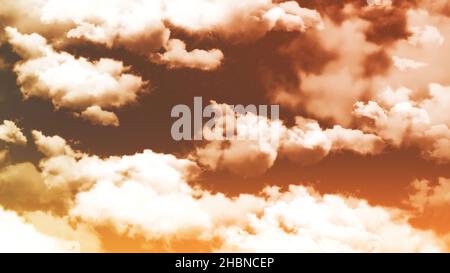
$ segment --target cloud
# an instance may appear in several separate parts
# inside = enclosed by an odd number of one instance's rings
[[[378,154],[382,152],[385,147],[385,143],[380,137],[373,134],[367,134],[359,130],[342,128],[341,126],[337,125],[330,129],[325,130],[325,134],[327,135],[330,140],[332,144],[332,150],[341,151],[351,151],[360,154],[365,155],[369,155]]]
[[[149,239],[154,239],[189,236],[200,236],[215,226],[215,222],[226,222],[243,216],[239,215],[216,216],[212,208],[224,206],[242,206],[241,209],[258,205],[257,199],[243,195],[234,199],[228,198],[221,194],[213,194],[191,185],[187,182],[199,173],[199,169],[195,163],[189,160],[177,158],[171,155],[158,154],[148,150],[130,156],[112,157],[102,159],[96,156],[54,153],[40,162],[41,175],[48,188],[65,189],[77,195],[64,197],[73,199],[72,206],[69,213],[70,217],[78,219],[96,226],[112,225],[119,234],[125,234],[131,237],[139,235]]]
[[[390,85],[396,88],[406,87],[414,91],[414,95],[419,96],[423,96],[430,83],[438,83],[442,85],[449,85],[450,83],[446,74],[447,67],[450,60],[450,55],[447,50],[450,37],[450,18],[439,15],[429,13],[421,9],[411,9],[406,13],[407,19],[407,30],[411,33],[408,38],[397,41],[387,53],[391,56],[398,56],[404,59],[413,60],[417,63],[412,66],[421,65],[420,69],[409,69],[405,70],[391,69],[385,76],[383,85]],[[413,63],[409,61],[407,62],[412,65]],[[378,91],[383,89],[382,86]],[[420,64],[427,64],[426,66]]]
[[[24,145],[28,142],[26,138],[23,134],[20,128],[19,129],[13,121],[5,120],[4,119],[3,124],[0,124],[0,140],[10,143],[22,145]]]
[[[365,201],[336,195],[321,195],[310,189],[300,186],[290,186],[288,191],[282,193],[276,188],[266,188],[267,198],[263,213],[256,215],[249,215],[248,227],[231,227],[223,231],[225,240],[219,251],[279,252],[430,252],[441,251],[444,247],[440,241],[431,233],[416,230],[409,225],[406,219],[402,217],[400,212],[392,209],[372,206]]]
[[[390,144],[399,147],[405,147],[412,146],[419,147],[424,157],[430,159],[443,163],[447,162],[450,158],[450,122],[447,116],[443,115],[440,111],[450,104],[447,92],[448,88],[433,83],[429,88],[429,98],[418,102],[410,100],[409,96],[412,91],[405,88],[394,91],[388,88],[379,97],[379,103],[371,101],[367,103],[359,102],[355,104],[354,116],[361,118],[362,126],[365,130],[377,135]],[[386,105],[384,108],[378,103]]]
[[[269,186],[259,193],[231,196],[199,186],[195,182],[203,180],[202,170],[225,171],[247,177],[264,173],[283,157],[305,164],[313,164],[334,153],[355,153],[362,156],[380,154],[386,146],[419,149],[424,157],[440,163],[448,163],[450,157],[449,82],[448,75],[450,24],[442,1],[425,11],[401,1],[355,1],[345,5],[340,1],[305,1],[300,5],[294,1],[248,0],[86,1],[71,2],[36,0],[7,4],[0,12],[0,20],[9,26],[0,36],[0,40],[6,37],[12,48],[22,59],[14,67],[23,96],[50,100],[56,109],[64,108],[76,116],[101,126],[119,126],[117,110],[136,102],[148,84],[134,73],[135,69],[113,59],[90,59],[62,51],[69,45],[78,53],[97,54],[105,50],[123,57],[138,55],[169,69],[189,68],[209,71],[219,69],[228,54],[235,54],[233,47],[239,43],[239,50],[261,45],[253,43],[270,32],[302,32],[291,35],[272,35],[265,40],[278,62],[268,74],[280,73],[284,81],[276,82],[270,97],[293,108],[287,119],[296,123],[289,125],[253,114],[237,115],[222,104],[216,107],[227,109],[225,118],[215,120],[215,130],[202,129],[211,135],[223,137],[232,131],[238,137],[230,139],[207,139],[187,158],[145,150],[127,155],[101,156],[73,149],[68,141],[58,136],[47,136],[36,130],[31,132],[36,148],[44,155],[37,166],[30,163],[10,164],[7,150],[0,149],[0,217],[2,223],[12,223],[0,227],[10,245],[34,251],[40,246],[45,251],[101,251],[105,240],[104,228],[113,230],[114,236],[134,241],[151,250],[174,251],[182,243],[188,250],[198,250],[199,245],[205,246],[206,251],[265,251],[412,252],[445,251],[441,237],[418,228],[410,219],[423,211],[448,206],[448,180],[442,178],[436,186],[427,180],[414,181],[410,201],[411,211],[375,206],[367,200],[336,194],[323,194],[301,185],[293,185],[284,190]],[[26,144],[26,138],[13,122],[5,121],[0,127],[0,139],[10,143]],[[27,245],[14,245],[16,238],[25,238]],[[230,128],[217,128],[229,122],[235,124]],[[276,52],[279,42],[289,44]]]
[[[173,30],[181,30],[189,35],[196,36],[208,34],[219,39],[239,43],[257,40],[270,31],[304,31],[310,27],[321,27],[321,15],[316,11],[300,7],[296,1],[275,2],[268,0],[254,0],[243,2],[235,0],[197,0],[188,2],[180,0],[134,1],[125,1],[121,0],[96,2],[82,0],[76,4],[50,0],[42,4],[40,11],[42,22],[48,24],[75,24],[67,32],[67,37],[86,40],[104,45],[110,48],[114,47],[124,48],[128,50],[148,57],[153,62],[166,64],[169,68],[183,67],[206,70],[217,69],[223,56],[220,49],[205,50],[197,49],[187,52],[184,47],[185,42],[172,37]],[[165,48],[166,52],[158,54],[160,48]]]
[[[424,25],[426,26],[418,27],[411,27],[410,31],[412,32],[412,35],[409,37],[408,42],[415,46],[430,47],[437,47],[442,46],[444,42],[444,38],[440,32],[436,27],[428,25]]]
[[[393,58],[394,66],[400,70],[401,71],[406,71],[412,69],[418,69],[427,66],[427,64],[422,62],[420,62],[413,60],[405,58],[401,58],[397,56],[393,56]]]
[[[430,84],[429,89],[429,97],[420,102],[421,107],[426,110],[430,117],[432,124],[444,124],[450,127],[450,116],[446,114],[446,110],[450,105],[450,86],[443,86],[439,84]]]
[[[369,205],[367,201],[335,194],[323,195],[303,186],[293,184],[286,192],[274,187],[266,187],[260,194],[245,194],[229,197],[222,193],[213,193],[193,183],[199,174],[199,167],[191,160],[178,158],[172,155],[158,154],[148,150],[133,155],[115,156],[104,158],[79,152],[75,154],[60,150],[62,145],[56,136],[51,138],[34,133],[43,146],[55,145],[55,152],[47,152],[47,157],[40,162],[41,176],[47,188],[61,188],[65,185],[78,186],[67,190],[75,195],[58,195],[62,199],[71,199],[70,207],[62,217],[54,217],[37,212],[23,214],[33,226],[28,225],[27,229],[46,233],[45,238],[49,236],[63,238],[58,240],[79,242],[77,250],[98,249],[99,245],[95,238],[101,227],[112,227],[118,234],[131,238],[143,238],[142,247],[152,247],[152,242],[164,241],[164,251],[176,249],[177,242],[186,240],[206,244],[209,251],[285,251],[392,252],[431,252],[444,250],[444,245],[433,233],[416,229],[407,222],[408,214],[401,210]],[[338,139],[349,139],[345,135],[350,132],[338,130]],[[7,230],[9,236],[20,236],[18,229]],[[16,220],[23,224],[22,220],[12,213]],[[17,170],[17,176],[26,172]],[[34,198],[43,198],[41,193]]]
[[[265,172],[273,166],[278,156],[284,156],[303,164],[311,164],[319,161],[325,157],[331,152],[347,151],[363,155],[378,154],[384,149],[384,141],[376,135],[363,133],[359,130],[343,128],[337,125],[329,129],[322,129],[317,121],[296,116],[296,125],[287,128],[280,120],[271,120],[266,117],[256,115],[250,112],[243,114],[236,111],[229,105],[212,102],[212,106],[222,114],[214,118],[214,126],[204,126],[203,134],[208,142],[204,145],[197,148],[191,157],[201,164],[213,170],[222,169],[244,176],[256,176]]]
[[[430,13],[421,8],[397,1],[392,3],[392,8],[381,8],[375,5],[377,1],[371,1],[372,7],[364,8],[357,3],[345,5],[328,1],[324,3],[311,3],[306,6],[319,10],[323,16],[324,29],[320,31],[309,31],[290,43],[280,46],[279,53],[288,65],[285,70],[271,69],[265,76],[272,101],[280,104],[295,114],[301,114],[327,124],[331,123],[345,127],[353,125],[355,121],[351,113],[352,105],[361,100],[372,100],[389,85],[395,88],[407,88],[413,90],[413,97],[424,97],[430,83],[438,83],[445,86],[450,84],[446,73],[450,57],[447,49],[450,36],[450,18],[438,14]],[[303,58],[298,58],[300,53]]]
[[[111,126],[118,127],[119,125],[119,120],[115,113],[103,110],[99,107],[99,106],[95,105],[89,107],[80,114],[80,116],[84,119],[89,121],[93,124],[96,124],[104,126]]]
[[[216,49],[206,50],[195,49],[191,51],[186,51],[186,45],[183,41],[176,39],[170,39],[165,46],[166,50],[163,54],[158,53],[152,56],[152,59],[157,63],[166,64],[170,69],[179,68],[193,68],[203,70],[212,70],[217,69],[220,65],[223,59],[223,54],[220,50]]]
[[[80,252],[102,252],[101,241],[98,234],[93,227],[87,224],[74,221],[67,216],[58,217],[41,211],[36,212],[25,212],[22,217],[28,222],[34,226],[37,231],[48,236],[56,237],[67,241],[76,242]]]
[[[42,134],[42,132],[33,129],[32,133],[36,147],[42,153],[47,157],[53,157],[63,155],[75,155],[75,153],[72,149],[67,143],[66,140],[58,136],[46,136]]]
[[[322,19],[320,15],[317,11],[300,7],[298,3],[294,1],[289,1],[285,2],[282,2],[277,5],[268,11],[262,17],[269,22],[270,29],[292,31],[306,31],[306,29],[312,27],[323,28],[322,23]]]
[[[15,212],[7,211],[0,207],[0,223],[1,221],[0,230],[0,252],[79,252],[79,247],[77,242],[64,240],[49,236],[39,232],[33,225],[26,223],[24,219],[18,216]]]
[[[202,132],[205,139],[210,140],[206,145],[197,148],[192,157],[200,163],[214,170],[219,169],[224,169],[236,174],[247,176],[253,176],[262,174],[273,165],[276,159],[280,145],[280,137],[286,129],[280,121],[272,121],[264,117],[255,115],[251,113],[241,114],[229,105],[212,102],[211,106],[221,114],[219,116],[215,116],[213,121],[214,125],[210,126],[205,125]],[[246,161],[246,165],[241,163]]]
[[[137,101],[138,97],[144,90],[146,83],[139,77],[125,72],[130,69],[125,67],[122,62],[104,58],[92,62],[83,57],[77,58],[66,52],[56,52],[51,46],[47,44],[45,38],[35,33],[29,35],[19,33],[15,28],[7,27],[6,31],[10,42],[16,52],[23,57],[24,61],[18,63],[14,66],[14,70],[17,74],[17,82],[21,87],[21,92],[25,98],[38,97],[50,100],[57,109],[63,107],[76,112],[83,111],[92,106],[96,106],[109,109],[118,108]]]
[[[373,68],[379,66],[373,63],[365,65],[371,56],[376,56],[376,61],[383,61],[382,47],[368,40],[365,33],[370,27],[370,22],[352,16],[342,23],[336,23],[325,17],[325,27],[322,31],[312,33],[303,39],[312,39],[311,47],[297,48],[302,46],[301,41],[294,45],[283,50],[283,54],[291,58],[300,50],[307,50],[304,54],[308,56],[313,53],[310,63],[323,63],[319,68],[311,71],[301,63],[292,72],[298,80],[291,87],[284,84],[274,84],[275,88],[272,97],[275,102],[279,103],[295,112],[295,109],[303,109],[309,117],[321,120],[329,120],[343,126],[350,126],[352,119],[351,113],[352,106],[358,98],[365,96],[375,85],[378,72],[371,74],[367,67]],[[331,56],[327,59],[321,60],[325,56]],[[382,62],[381,67],[386,66]],[[315,51],[321,49],[320,53]]]
[[[409,207],[412,215],[411,222],[416,227],[424,229],[432,229],[444,240],[448,243],[450,229],[448,224],[450,220],[448,213],[450,202],[449,192],[450,188],[450,179],[446,177],[441,177],[434,179],[417,179],[412,182],[409,187],[409,193],[406,200],[403,203]]]
[[[450,179],[441,177],[438,181],[437,185],[431,185],[431,182],[427,180],[416,180],[411,183],[412,191],[408,198],[408,204],[422,213],[426,208],[430,208],[450,205],[450,198],[449,194],[450,190]]]
[[[70,204],[73,193],[68,188],[60,187],[52,187],[46,183],[42,176],[41,172],[32,163],[26,162],[16,164],[3,166],[0,170],[0,204],[5,208],[17,211],[36,211],[40,210],[47,211],[51,211],[58,214],[65,213]]]
[[[153,37],[153,41],[158,41],[159,47],[166,42],[170,33],[170,25],[180,28],[193,33],[209,32],[216,33],[221,36],[230,38],[239,35],[260,37],[275,28],[281,30],[289,31],[298,30],[303,31],[309,27],[313,27],[320,23],[321,19],[319,14],[312,10],[301,8],[296,1],[286,1],[279,3],[274,3],[270,0],[251,0],[244,3],[234,0],[217,0],[213,1],[199,0],[188,2],[180,0],[162,0],[147,2],[117,0],[119,1],[93,3],[89,1],[82,1],[76,5],[69,3],[61,3],[57,1],[47,1],[42,10],[42,20],[48,23],[73,21],[78,26],[69,32],[69,36],[81,37],[98,42],[105,43],[110,46],[114,43],[127,45],[127,42],[132,41],[136,43],[146,37],[145,33],[158,33],[160,39]],[[159,49],[155,46],[149,50]],[[65,10],[70,10],[70,12],[61,13]],[[152,41],[143,41],[144,43]]]
[[[433,233],[416,230],[409,225],[406,218],[402,218],[400,212],[386,208],[369,206],[367,201],[333,195],[320,195],[302,186],[291,186],[288,192],[280,192],[275,188],[266,188],[265,193],[259,196],[240,196],[236,199],[230,199],[220,195],[199,195],[197,199],[185,194],[173,193],[166,195],[158,194],[136,182],[130,181],[116,186],[107,182],[101,182],[90,191],[78,194],[78,205],[71,212],[94,224],[113,223],[120,232],[124,232],[132,237],[140,235],[151,241],[162,237],[170,246],[170,242],[185,238],[202,241],[211,241],[215,238],[221,242],[215,251],[240,251],[263,252],[282,251],[303,252],[307,251],[324,252],[332,251],[343,252],[428,252],[442,251],[445,247]],[[231,214],[217,214],[217,211],[235,211]]]

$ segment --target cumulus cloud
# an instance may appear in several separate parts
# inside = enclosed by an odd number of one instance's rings
[[[411,91],[407,89],[400,89],[396,92],[391,89],[386,89],[384,93],[379,96],[380,104],[385,105],[384,107],[373,101],[367,103],[359,102],[355,104],[354,115],[360,118],[366,130],[377,135],[389,143],[398,147],[409,146],[419,147],[423,155],[427,158],[435,160],[443,163],[448,162],[450,154],[450,133],[448,117],[439,111],[450,105],[447,88],[433,83],[430,87],[429,98],[418,102],[410,100],[409,95]]]
[[[92,62],[82,57],[76,58],[68,53],[55,51],[52,46],[48,45],[45,38],[35,33],[31,34],[21,34],[15,28],[7,27],[6,31],[10,42],[16,52],[25,60],[14,65],[14,70],[17,74],[17,82],[21,87],[21,92],[25,98],[38,97],[50,100],[57,109],[63,107],[76,112],[85,110],[90,107],[95,106],[106,108],[118,108],[137,101],[138,95],[142,93],[146,84],[141,77],[126,73],[128,69],[123,63],[112,59],[102,59]]]
[[[40,232],[32,225],[28,223],[22,218],[18,216],[15,212],[7,211],[0,207],[0,222],[2,223],[0,226],[0,252],[75,252],[79,252],[79,244],[75,241],[64,240],[46,235]]]
[[[84,119],[89,121],[93,124],[96,124],[104,126],[111,126],[118,127],[119,125],[119,120],[115,113],[103,110],[99,106],[95,105],[87,108],[82,112],[81,112],[80,116]]]
[[[242,215],[217,216],[212,208],[226,206],[237,206],[233,211],[249,209],[258,206],[258,200],[250,196],[243,195],[237,198],[231,199],[221,194],[212,194],[188,183],[195,176],[199,173],[199,169],[195,163],[186,159],[179,159],[171,155],[158,154],[148,150],[143,152],[128,156],[101,158],[82,153],[78,154],[57,152],[47,153],[48,157],[43,159],[40,164],[42,178],[49,189],[67,189],[71,192],[75,192],[77,196],[68,196],[64,198],[74,198],[69,215],[97,226],[107,225],[111,223],[118,233],[132,236],[136,234],[149,239],[170,238],[170,236],[181,238],[183,234],[199,236],[213,228],[217,221],[221,223],[242,217]],[[57,150],[61,149],[54,136],[52,141],[47,137],[47,143],[43,144],[57,143]]]
[[[219,67],[221,63],[223,58],[223,54],[220,50],[216,49],[206,50],[195,49],[191,51],[186,51],[186,45],[183,41],[176,39],[170,39],[165,46],[166,50],[163,54],[158,53],[152,56],[153,60],[158,63],[165,64],[170,68],[181,68],[185,67],[190,68],[194,68],[202,70],[213,70]]]
[[[365,201],[333,195],[320,195],[302,186],[291,186],[288,192],[282,192],[274,188],[267,188],[261,196],[242,196],[232,199],[219,195],[202,194],[195,198],[189,195],[174,192],[168,195],[158,194],[147,187],[143,187],[137,182],[130,181],[118,186],[103,181],[90,191],[79,194],[77,206],[72,210],[72,214],[77,215],[90,222],[97,224],[112,222],[121,233],[126,231],[129,236],[142,235],[150,241],[162,237],[170,244],[171,240],[189,238],[201,241],[215,238],[222,243],[211,250],[218,251],[250,251],[254,252],[277,251],[303,252],[307,251],[324,252],[328,251],[347,252],[428,252],[442,251],[445,247],[433,233],[416,230],[395,210],[379,207],[372,207]],[[239,213],[218,215],[219,210],[223,212],[232,211]]]
[[[282,2],[277,5],[266,12],[262,17],[269,22],[270,29],[280,30],[295,31],[305,31],[306,29],[314,26],[320,29],[323,28],[321,16],[317,11],[300,7],[298,3],[294,1],[288,1],[286,2]]]
[[[219,49],[208,50],[198,49],[188,52],[184,48],[184,42],[174,39],[170,39],[173,28],[194,35],[209,33],[220,39],[236,42],[252,41],[261,38],[269,31],[304,31],[310,27],[321,27],[321,15],[316,11],[300,7],[298,3],[294,1],[275,2],[271,0],[253,0],[244,2],[235,0],[217,0],[213,1],[197,0],[188,2],[179,0],[137,1],[125,1],[121,0],[93,2],[84,0],[77,3],[63,3],[59,1],[48,0],[43,2],[38,10],[41,15],[41,22],[48,24],[57,24],[75,25],[68,29],[67,38],[84,39],[110,47],[121,47],[136,53],[149,56],[152,61],[167,64],[170,68],[178,67],[199,68],[205,70],[210,70],[218,67],[223,56]],[[162,48],[166,48],[167,52],[160,54],[156,53]]]
[[[62,143],[56,137],[50,138],[34,133],[38,146],[55,145],[54,152],[46,152],[47,157],[40,164],[42,178],[48,188],[60,187],[64,185],[78,185],[73,196],[59,196],[72,199],[66,216],[56,218],[39,212],[25,213],[24,217],[30,224],[26,223],[12,212],[6,215],[35,233],[47,232],[42,237],[49,240],[39,244],[39,250],[46,251],[46,245],[59,246],[59,242],[78,242],[76,250],[98,250],[95,228],[110,226],[119,234],[132,238],[141,237],[146,242],[164,241],[164,250],[171,250],[176,242],[186,240],[207,243],[209,251],[310,251],[323,252],[328,251],[351,252],[431,252],[444,250],[444,245],[433,233],[416,229],[409,224],[405,213],[395,209],[371,206],[364,200],[338,195],[322,195],[309,188],[301,186],[291,186],[284,192],[275,187],[268,187],[258,194],[241,194],[232,198],[220,193],[213,193],[193,184],[200,171],[195,162],[170,155],[158,154],[148,150],[133,155],[102,158],[84,153],[75,154],[61,150]],[[3,232],[11,238],[22,236],[20,227]],[[339,140],[348,132],[337,131]],[[50,235],[61,239],[54,241],[49,239]],[[26,248],[34,241],[30,239]]]
[[[42,132],[33,129],[32,133],[36,147],[42,153],[47,157],[53,157],[63,155],[75,155],[75,153],[72,149],[67,143],[66,140],[58,136],[46,136],[42,134]]]
[[[415,230],[399,212],[391,209],[369,205],[366,201],[337,195],[321,195],[308,188],[300,186],[291,186],[287,192],[281,192],[276,188],[265,188],[267,198],[263,213],[259,215],[249,215],[248,227],[231,227],[223,231],[225,240],[220,251],[280,252],[428,252],[441,251],[444,246],[432,233]]]
[[[210,140],[205,146],[198,148],[192,156],[200,163],[212,169],[224,169],[236,174],[247,176],[252,176],[262,174],[273,165],[276,159],[280,145],[280,137],[286,129],[280,121],[273,120],[250,113],[240,113],[230,106],[225,104],[219,104],[212,102],[211,106],[220,114],[214,117],[212,126],[205,125],[202,131],[205,139]],[[246,165],[241,163],[246,161]]]
[[[102,157],[72,149],[65,139],[32,131],[35,146],[44,156],[37,167],[30,163],[9,164],[6,150],[0,150],[0,214],[6,250],[51,251],[100,251],[103,238],[101,228],[111,228],[118,234],[133,240],[143,239],[143,245],[151,248],[163,241],[163,250],[174,250],[176,241],[205,243],[211,251],[256,251],[427,252],[444,250],[443,244],[433,233],[419,230],[408,223],[409,212],[371,205],[368,201],[335,194],[321,194],[303,186],[293,185],[284,191],[269,186],[260,193],[231,196],[210,191],[195,184],[203,166],[212,170],[224,170],[247,177],[264,173],[282,156],[309,165],[333,153],[348,152],[364,155],[380,154],[385,146],[420,148],[424,157],[443,163],[449,162],[450,154],[449,86],[448,75],[450,24],[440,0],[438,14],[413,9],[399,1],[369,1],[358,11],[359,4],[340,5],[339,1],[306,1],[304,9],[296,1],[238,0],[79,1],[73,2],[34,0],[7,4],[0,12],[0,20],[11,27],[5,28],[7,41],[22,59],[14,67],[23,97],[39,97],[51,101],[56,108],[66,108],[76,116],[102,126],[119,126],[119,119],[114,111],[136,101],[147,84],[120,61],[109,59],[92,60],[60,51],[67,44],[82,40],[132,52],[171,69],[188,68],[208,71],[218,69],[225,59],[221,45],[252,42],[272,31],[303,32],[310,28],[324,29],[297,35],[301,50],[294,45],[283,51],[286,59],[293,60],[295,89],[285,83],[276,86],[273,98],[303,112],[309,118],[297,117],[292,127],[254,114],[239,115],[230,110],[228,105],[215,105],[226,109],[225,117],[214,120],[214,129],[204,127],[203,132],[211,136],[186,159],[147,150],[128,155]],[[437,186],[426,180],[415,181],[409,203],[417,211],[448,204],[448,181],[442,177]],[[10,143],[26,144],[26,138],[13,122],[5,121],[0,127],[0,139]],[[237,134],[236,138],[226,139],[229,132]],[[194,48],[205,41],[208,48]],[[324,21],[315,8],[324,13]]]
[[[152,42],[156,46],[147,48],[151,51],[162,46],[169,39],[170,29],[164,22],[192,33],[211,32],[227,38],[234,38],[240,35],[262,37],[266,32],[276,29],[290,31],[296,30],[303,31],[307,28],[315,26],[321,22],[321,17],[317,12],[300,7],[296,1],[285,1],[277,4],[270,0],[251,0],[244,3],[239,1],[219,0],[212,1],[198,0],[189,2],[178,0],[162,0],[146,2],[136,1],[106,1],[95,3],[88,1],[82,1],[76,5],[52,0],[47,2],[42,10],[42,20],[48,23],[57,22],[73,22],[78,26],[69,31],[69,36],[86,38],[95,42],[100,42],[112,46],[115,42],[126,46],[130,43],[141,44],[141,49],[146,48],[142,45]]]
[[[249,112],[245,113],[238,113],[230,105],[213,103],[212,105],[222,114],[214,118],[214,126],[205,126],[202,133],[209,142],[205,145],[197,148],[191,157],[201,164],[214,170],[219,169],[224,169],[236,174],[247,176],[259,175],[271,168],[279,155],[287,157],[295,161],[305,164],[310,164],[319,161],[332,152],[346,151],[364,155],[380,153],[384,148],[383,140],[378,136],[364,133],[360,130],[348,129],[337,125],[329,129],[322,129],[317,121],[300,117],[296,117],[296,125],[287,128],[280,120],[273,120]]]
[[[344,128],[338,125],[337,125],[330,129],[325,130],[325,133],[330,140],[332,144],[332,150],[340,151],[338,150],[351,151],[360,154],[365,155],[369,155],[378,154],[382,152],[385,146],[384,141],[379,136],[372,134],[368,134],[361,131],[362,130],[348,129]]]
[[[11,143],[23,145],[27,143],[27,140],[20,128],[19,129],[13,121],[5,120],[4,119],[3,124],[0,124],[0,140],[4,141],[8,143]]]

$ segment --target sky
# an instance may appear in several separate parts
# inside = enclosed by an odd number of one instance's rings
[[[445,0],[430,1],[364,0],[244,0],[116,0],[110,1],[0,0],[0,252],[447,252],[450,248],[450,77],[450,3]],[[194,114],[194,97],[202,97],[202,108],[222,113],[211,119],[204,117],[199,128],[194,127],[194,115],[187,116],[192,133],[222,135],[232,132],[236,138],[205,138],[201,140],[176,140],[171,133],[178,118],[171,113],[175,106],[184,105]],[[279,120],[260,113],[238,112],[235,105],[278,105]]]

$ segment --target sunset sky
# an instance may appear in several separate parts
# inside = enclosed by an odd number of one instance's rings
[[[450,2],[446,0],[296,0],[77,0],[0,0],[0,252],[449,252],[450,245]],[[215,133],[222,134],[220,125],[233,121],[235,132],[244,139],[175,140],[170,132],[177,119],[171,116],[172,107],[182,104],[194,111],[194,97],[202,97],[202,106],[223,111],[224,115],[213,120]],[[233,105],[279,105],[280,119],[233,111]],[[245,138],[258,131],[258,138]]]

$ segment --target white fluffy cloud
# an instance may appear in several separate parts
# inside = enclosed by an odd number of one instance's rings
[[[170,250],[171,243],[180,240],[196,240],[200,242],[219,242],[210,246],[212,251],[283,251],[396,252],[431,252],[444,250],[444,245],[433,233],[417,230],[408,224],[406,214],[398,210],[372,206],[363,200],[337,195],[322,195],[309,188],[301,186],[291,186],[285,193],[274,187],[267,187],[262,193],[253,195],[245,194],[230,198],[220,193],[212,193],[190,183],[200,170],[193,161],[147,151],[129,156],[102,158],[85,154],[79,157],[67,155],[55,155],[44,160],[40,167],[59,177],[59,184],[70,184],[76,181],[90,181],[91,186],[77,193],[69,213],[70,217],[80,220],[94,227],[112,225],[118,233],[131,237],[141,236],[150,241],[163,239]],[[57,164],[58,170],[49,170],[46,162],[71,158],[72,164]]]
[[[237,42],[253,40],[260,38],[270,31],[305,31],[308,27],[321,27],[321,16],[316,11],[302,8],[294,1],[276,3],[271,0],[253,0],[244,2],[236,0],[196,0],[192,1],[174,0],[142,1],[128,1],[120,0],[95,2],[84,0],[74,3],[49,0],[42,5],[41,14],[42,21],[46,23],[71,23],[76,25],[66,33],[69,38],[75,38],[84,39],[111,47],[122,47],[126,49],[150,57],[154,62],[166,64],[170,68],[186,67],[207,70],[215,69],[220,65],[223,58],[222,52],[218,49],[205,50],[197,49],[187,52],[183,41],[171,39],[171,27],[181,29],[190,34],[202,34],[209,33],[220,38]],[[167,51],[161,54],[154,54],[164,47]]]
[[[377,135],[386,141],[386,142],[399,147],[408,146],[413,146],[421,148],[422,153],[425,157],[445,163],[449,161],[450,157],[450,122],[446,114],[444,109],[450,105],[450,98],[448,95],[448,88],[435,84],[430,85],[429,98],[417,102],[410,100],[410,95],[411,91],[403,88],[395,91],[389,88],[379,95],[378,102],[370,101],[367,103],[360,102],[356,103],[354,112],[355,116],[360,118],[366,130]]]
[[[364,155],[369,154],[378,154],[383,150],[384,146],[383,140],[376,135],[363,133],[361,130],[347,129],[337,125],[329,129],[322,129],[317,121],[298,117],[294,126],[289,128],[282,124],[281,120],[273,120],[250,113],[242,114],[236,112],[229,106],[225,104],[220,105],[215,102],[211,105],[221,111],[222,115],[215,118],[212,131],[208,125],[203,128],[203,134],[207,140],[211,140],[207,144],[196,149],[192,156],[196,160],[201,164],[213,169],[224,169],[236,174],[247,176],[255,176],[263,173],[273,166],[277,158],[280,154],[303,164],[308,164],[316,162],[324,158],[331,152],[348,151]],[[232,138],[226,136],[231,132],[236,133]]]
[[[20,128],[19,129],[13,121],[5,120],[4,119],[3,124],[0,124],[0,140],[4,141],[8,143],[13,143],[23,145],[27,143],[27,139],[26,138],[23,134]]]
[[[103,109],[96,105],[87,108],[82,112],[81,112],[80,116],[84,119],[89,121],[93,124],[98,124],[104,126],[111,126],[118,127],[119,125],[119,120],[115,113],[108,111],[103,110]]]
[[[280,121],[272,121],[266,118],[249,113],[244,115],[238,113],[228,105],[212,102],[211,106],[222,115],[213,117],[214,126],[207,126],[206,124],[202,130],[205,139],[210,140],[206,145],[197,149],[193,155],[196,160],[202,164],[212,169],[225,169],[233,173],[245,176],[252,176],[262,174],[273,165],[276,159],[280,145],[280,138],[285,130],[285,128]],[[241,163],[246,161],[246,165]]]
[[[63,155],[75,155],[75,153],[72,149],[67,143],[66,140],[58,136],[46,136],[42,134],[42,132],[33,129],[32,133],[34,140],[36,146],[39,151],[48,157],[53,157]]]
[[[315,11],[302,8],[294,1],[287,1],[279,3],[274,3],[270,0],[253,0],[244,2],[236,0],[216,0],[212,1],[196,0],[187,2],[182,0],[134,1],[125,1],[121,0],[93,2],[84,0],[76,4],[51,0],[46,2],[42,10],[42,20],[48,23],[57,22],[74,22],[78,26],[69,32],[69,36],[76,37],[83,37],[96,42],[101,42],[111,46],[115,42],[126,45],[130,42],[138,43],[140,39],[147,37],[145,33],[153,34],[157,32],[159,39],[152,38],[159,43],[159,48],[168,40],[170,33],[164,22],[171,24],[190,32],[212,32],[225,37],[232,37],[237,35],[262,36],[268,31],[275,29],[290,31],[296,30],[303,31],[307,28],[317,26],[321,21],[320,15]]]
[[[444,246],[431,232],[418,231],[411,227],[399,211],[369,205],[366,201],[334,195],[321,195],[308,188],[297,186],[290,186],[289,191],[281,192],[276,188],[266,188],[267,198],[263,213],[259,215],[249,215],[248,227],[231,227],[223,231],[225,240],[220,251],[280,252],[430,252],[441,251]]]
[[[153,55],[152,58],[155,62],[165,64],[170,68],[184,68],[182,67],[193,68],[203,70],[213,70],[219,67],[221,63],[223,58],[223,54],[220,50],[216,49],[206,50],[195,49],[191,51],[186,51],[186,45],[183,41],[176,39],[170,39],[167,43],[165,52],[161,54],[159,53]]]
[[[122,107],[127,104],[137,101],[138,95],[144,91],[145,82],[139,77],[125,72],[129,69],[121,62],[110,59],[102,59],[92,62],[83,57],[77,58],[65,52],[56,52],[51,46],[46,44],[46,39],[35,33],[29,35],[19,33],[16,29],[7,27],[6,31],[10,42],[14,50],[25,59],[15,65],[14,70],[17,74],[17,81],[25,98],[34,97],[39,97],[50,100],[56,108],[64,107],[76,112],[95,106],[109,109]],[[110,115],[96,115],[96,123],[100,118],[102,123],[111,124]]]

